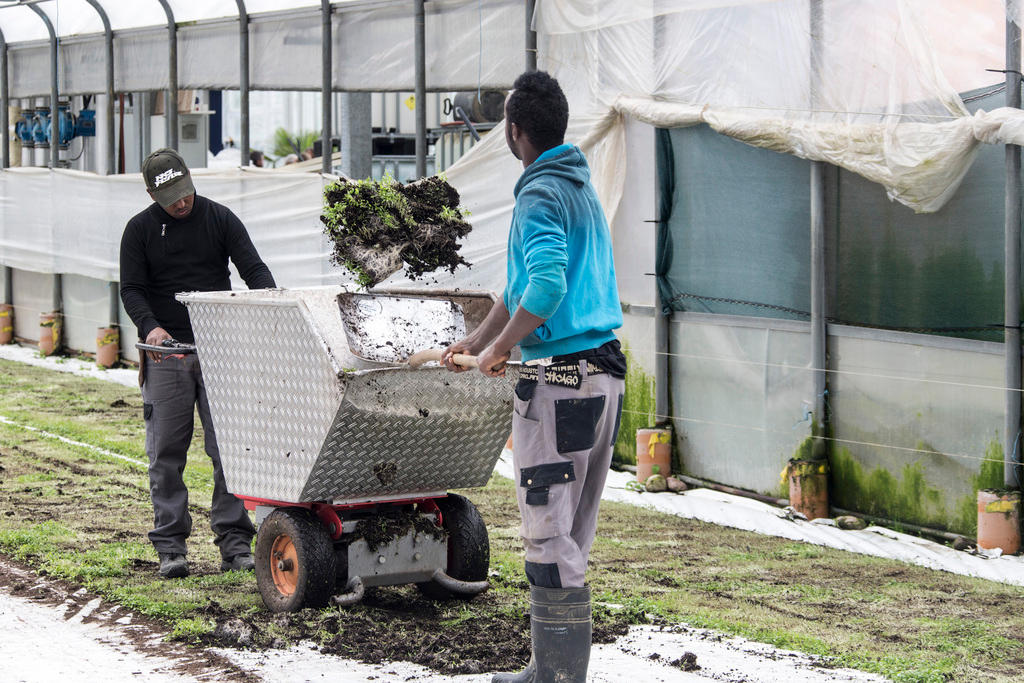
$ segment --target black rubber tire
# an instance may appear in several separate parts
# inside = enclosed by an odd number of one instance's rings
[[[255,573],[259,590],[266,606],[273,612],[291,612],[307,607],[317,608],[326,606],[334,592],[336,568],[336,560],[332,542],[326,528],[306,510],[301,508],[278,508],[268,515],[258,530],[255,549]],[[271,563],[276,560],[270,556],[275,543],[281,537],[289,537],[296,553],[296,585],[290,594],[283,593],[275,583]]]
[[[450,492],[446,498],[437,500],[442,516],[442,524],[448,533],[448,553],[446,573],[453,578],[464,581],[481,581],[486,580],[489,567],[489,538],[485,524],[476,507],[467,498]],[[433,581],[417,583],[418,589],[427,597],[437,600],[461,599],[466,600],[473,599],[473,595],[452,592]]]

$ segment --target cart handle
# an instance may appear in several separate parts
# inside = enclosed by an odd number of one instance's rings
[[[137,342],[134,348],[148,352],[154,352],[166,355],[179,355],[196,354],[196,344],[181,342],[171,339],[163,340],[160,345],[153,345],[142,342]]]

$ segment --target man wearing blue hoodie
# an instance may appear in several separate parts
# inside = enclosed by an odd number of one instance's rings
[[[525,363],[515,390],[513,421],[514,464],[525,554],[525,571],[530,584],[532,657],[525,670],[516,674],[495,674],[493,682],[546,683],[550,681],[585,682],[591,643],[590,591],[583,580],[596,529],[598,508],[619,426],[626,364],[613,330],[622,325],[609,228],[590,178],[588,163],[578,148],[564,143],[569,107],[558,82],[545,72],[526,72],[518,78],[505,104],[505,130],[508,147],[525,168],[514,190],[516,199],[508,241],[506,290],[482,324],[465,339],[446,348],[444,362],[451,371],[462,370],[451,361],[454,353],[476,354],[480,371],[489,376],[503,376],[512,348],[518,343]]]

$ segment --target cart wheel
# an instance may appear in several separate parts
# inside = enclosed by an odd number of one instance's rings
[[[476,507],[467,498],[450,492],[447,497],[436,501],[442,515],[442,523],[448,534],[448,545],[446,573],[453,578],[464,581],[481,581],[486,579],[489,565],[489,540],[486,526]],[[475,596],[451,592],[433,581],[416,584],[420,591],[429,598],[440,600],[456,598],[467,600]]]
[[[300,508],[280,508],[275,510],[263,521],[257,534],[255,571],[257,584],[265,604],[273,612],[296,611],[305,607],[323,607],[328,603],[335,585],[336,560],[331,539],[326,529],[305,510]]]

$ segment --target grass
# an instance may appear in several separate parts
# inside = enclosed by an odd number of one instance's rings
[[[474,661],[494,661],[472,637],[479,633],[513,665],[522,663],[527,603],[512,482],[496,477],[484,488],[463,492],[479,507],[488,527],[491,543],[491,590],[469,603],[432,603],[421,599],[412,587],[373,589],[363,604],[347,609],[306,610],[292,615],[272,615],[264,609],[251,574],[218,571],[220,559],[208,525],[213,473],[196,434],[186,470],[194,527],[189,557],[194,573],[185,580],[163,581],[156,577],[156,557],[146,538],[152,516],[145,467],[0,422],[0,551],[45,574],[72,582],[136,611],[165,621],[174,639],[196,644],[214,642],[224,620],[241,619],[253,630],[253,645],[263,647],[311,639],[326,651],[346,656],[405,658],[448,672],[471,671]],[[604,503],[588,577],[595,595],[595,623],[606,639],[632,623],[689,624],[823,657],[830,665],[857,668],[904,682],[1017,680],[1024,661],[1024,617],[1018,609],[1024,589],[664,515],[625,504]],[[141,400],[136,390],[96,380],[0,361],[0,416],[144,462]]]

